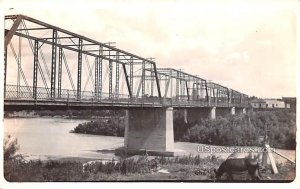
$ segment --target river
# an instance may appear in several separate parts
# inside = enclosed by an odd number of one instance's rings
[[[54,118],[8,118],[4,120],[4,131],[5,135],[9,134],[17,139],[20,146],[19,152],[24,155],[28,159],[39,159],[43,160],[65,158],[81,158],[104,159],[110,159],[115,157],[114,153],[109,151],[121,147],[124,145],[124,138],[122,137],[101,136],[82,134],[70,133],[70,130],[74,129],[78,124],[89,120]]]
[[[26,159],[38,159],[45,160],[50,159],[73,158],[107,159],[111,159],[116,157],[114,154],[113,150],[118,148],[124,146],[124,138],[122,137],[102,136],[96,135],[69,133],[73,129],[80,123],[86,122],[90,120],[54,118],[8,118],[4,120],[4,131],[5,135],[11,134],[10,135],[17,138],[20,146],[19,152],[24,155]],[[202,144],[185,142],[176,142],[174,145],[175,155],[195,155],[200,154],[202,158],[211,155],[210,153],[200,153],[197,151],[198,147],[205,146],[210,146]],[[295,159],[295,150],[285,150],[277,149],[276,151],[287,156],[291,159]],[[231,154],[229,153],[214,153],[218,156],[225,159]],[[285,160],[285,159],[279,157],[275,157],[277,162]],[[218,146],[211,146],[211,147],[215,148]]]

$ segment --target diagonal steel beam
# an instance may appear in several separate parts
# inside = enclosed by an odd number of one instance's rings
[[[23,18],[23,16],[19,15],[18,15],[11,28],[8,32],[5,33],[5,38],[4,47],[8,47],[7,46],[10,42],[12,38],[19,26]]]

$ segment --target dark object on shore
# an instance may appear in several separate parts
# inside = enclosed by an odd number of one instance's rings
[[[233,180],[233,176],[232,173],[246,171],[248,171],[249,175],[250,175],[252,180],[261,180],[261,176],[259,170],[259,165],[256,159],[244,158],[240,158],[236,159],[228,159],[221,164],[218,170],[214,169],[214,171],[216,175],[216,180],[220,180],[221,176],[226,172],[228,174],[228,178],[229,180]]]

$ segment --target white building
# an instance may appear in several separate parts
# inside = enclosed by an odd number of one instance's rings
[[[285,108],[285,104],[284,101],[276,99],[264,99],[266,103],[266,108]]]
[[[279,99],[255,99],[251,101],[251,104],[253,108],[289,108],[289,107],[285,105],[285,102]]]

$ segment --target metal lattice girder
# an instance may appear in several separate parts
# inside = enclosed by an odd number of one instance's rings
[[[142,79],[141,77],[142,81],[142,98],[145,94],[145,63],[143,60],[142,67]]]
[[[79,51],[78,54],[78,67],[77,82],[77,99],[80,100],[81,98],[81,80],[82,64],[82,39],[79,38],[79,42],[78,47]]]
[[[95,60],[95,84],[94,88],[95,96],[98,101],[99,98],[99,92],[98,94],[99,88],[99,58],[96,57]]]
[[[176,97],[179,97],[180,95],[179,91],[180,83],[180,78],[179,80],[180,76],[180,73],[179,72],[175,73],[177,74],[176,77],[177,75],[176,80]]]
[[[51,98],[55,98],[55,94],[56,78],[56,56],[57,46],[53,45],[52,46],[52,56],[51,73]],[[57,42],[57,31],[55,30],[53,30],[53,39],[52,39],[54,44],[58,43]]]
[[[36,99],[37,97],[37,81],[38,65],[38,49],[39,43],[36,39],[35,41],[34,46],[34,61],[33,65],[34,63],[33,67],[34,71],[33,69],[33,99]]]
[[[56,92],[61,98],[62,88],[61,90],[62,80],[62,61],[64,61],[69,78],[71,82],[72,90],[68,95],[75,99],[82,99],[83,93],[87,94],[87,92],[81,91],[82,63],[82,56],[91,56],[97,58],[98,63],[95,67],[95,75],[96,79],[94,84],[95,88],[93,92],[91,91],[83,99],[87,99],[87,96],[100,97],[102,93],[102,63],[105,59],[109,65],[109,92],[103,93],[105,97],[112,97],[113,93],[113,84],[115,84],[115,89],[114,93],[121,95],[119,89],[120,72],[118,64],[122,64],[128,90],[129,96],[131,96],[133,91],[133,82],[138,80],[133,78],[136,76],[141,78],[138,90],[142,90],[142,96],[145,96],[145,92],[148,92],[148,85],[151,81],[151,97],[156,92],[161,99],[161,93],[160,82],[168,78],[168,87],[171,92],[171,98],[173,94],[172,91],[175,86],[172,86],[172,79],[176,79],[176,96],[184,95],[181,97],[192,99],[188,96],[194,93],[198,96],[200,91],[201,100],[205,96],[204,92],[205,90],[208,103],[210,97],[215,101],[227,101],[236,104],[249,103],[248,96],[241,93],[216,84],[207,83],[204,79],[198,77],[172,68],[157,68],[155,62],[150,59],[146,59],[122,50],[108,44],[102,43],[60,28],[23,15],[5,16],[5,20],[11,20],[13,23],[11,28],[5,28],[5,39],[6,47],[13,35],[28,39],[35,57],[34,62],[33,86],[37,88],[37,72],[40,72],[45,88],[38,97],[35,89],[34,98],[41,97],[56,97]],[[43,75],[43,71],[38,59],[38,54],[42,57],[44,63],[44,58],[41,51],[38,53],[37,51],[41,50],[38,45],[42,46],[43,44],[47,44],[51,46],[52,51],[51,74],[48,74],[51,84],[50,88],[47,87],[48,84]],[[77,90],[75,87],[72,79],[76,73],[69,70],[64,50],[72,51],[78,53]],[[58,90],[56,90],[56,60],[57,48],[59,48],[58,81]],[[138,71],[135,66],[142,66],[142,74],[133,74]],[[4,77],[5,86],[7,83],[7,71],[4,70]],[[6,65],[9,61],[5,60],[4,69],[10,68]],[[116,63],[116,72],[113,72],[113,63]],[[154,90],[154,79],[157,84]],[[31,45],[31,41],[35,41],[35,45]],[[46,34],[53,31],[51,36]],[[25,27],[19,27],[20,23]],[[129,67],[129,74],[126,72]],[[26,77],[24,81],[26,85]],[[29,33],[28,31],[35,31]],[[9,27],[8,24],[4,25]],[[48,70],[46,66],[47,74]],[[28,23],[29,27],[26,26]]]
[[[58,70],[58,98],[61,98],[61,93],[62,77],[62,48],[59,48],[59,56],[58,61],[59,59]]]
[[[119,81],[120,83],[119,78],[120,80],[119,76],[120,78],[119,73],[120,75],[119,70],[119,63],[116,63],[116,78],[115,82],[116,80],[115,89],[115,95],[118,96],[119,92]],[[119,62],[119,52],[116,52],[116,62]]]
[[[4,49],[4,99],[6,96],[6,84],[7,70],[7,46],[5,46]]]
[[[109,98],[112,98],[112,84],[113,70],[113,64],[111,60],[109,62]]]
[[[151,63],[151,82],[150,80],[151,84],[151,96],[155,95],[154,94],[154,80],[153,82],[154,78],[154,75],[153,66]]]
[[[99,56],[98,65],[99,63],[98,70],[99,68],[98,81],[98,86],[99,84],[98,91],[98,100],[101,99],[102,93],[102,60]]]
[[[34,23],[35,27],[25,29],[28,30],[33,30],[37,31],[41,30],[42,31],[54,29],[61,33],[58,38],[62,42],[59,44],[54,44],[50,37],[46,37],[36,36],[32,34],[30,35],[25,35],[20,33],[18,29],[14,34],[20,36],[28,38],[33,40],[38,39],[42,43],[58,46],[76,52],[80,51],[85,54],[96,57],[102,52],[100,57],[105,60],[110,60],[115,62],[114,56],[118,51],[120,56],[133,57],[134,59],[140,61],[138,62],[146,61],[150,63],[154,63],[156,62],[141,57],[109,45],[110,44],[101,43],[91,39],[60,28],[54,26],[27,16],[21,15],[11,15],[4,18],[7,20],[11,20],[15,19],[19,16],[21,19],[26,21],[30,23]],[[93,46],[98,48],[96,49],[89,49],[82,51],[82,49],[78,49],[78,42],[72,39],[78,39],[78,38],[82,39],[82,46]],[[120,60],[119,59],[119,63],[123,64],[122,60],[123,61],[128,59]],[[74,43],[71,46],[70,43]]]
[[[130,71],[130,75],[129,73],[130,81],[130,91],[133,92],[133,57],[130,57],[130,64],[129,62],[130,69],[129,67]]]

